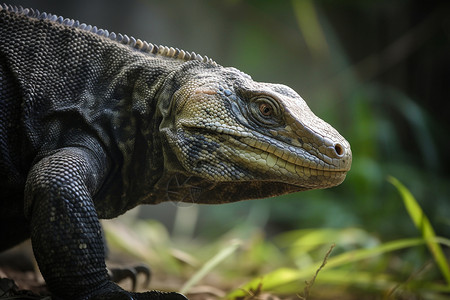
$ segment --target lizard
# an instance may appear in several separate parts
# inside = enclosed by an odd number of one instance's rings
[[[352,155],[349,143],[337,130],[314,114],[299,94],[282,84],[256,82],[247,74],[232,67],[224,67],[208,57],[176,48],[157,45],[48,13],[2,4],[0,11],[0,252],[31,237],[34,256],[54,299],[186,299],[181,294],[153,291],[138,293],[125,291],[111,281],[107,274],[100,219],[114,218],[140,204],[155,204],[166,201],[216,204],[251,199],[264,198],[301,191],[333,187],[342,183],[351,167]]]

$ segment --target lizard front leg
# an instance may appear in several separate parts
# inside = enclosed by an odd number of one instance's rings
[[[102,232],[92,197],[100,185],[106,165],[90,150],[83,148],[70,147],[58,150],[46,156],[34,165],[28,176],[25,193],[25,208],[26,214],[30,220],[33,250],[40,269],[52,293],[57,298],[72,299],[170,299],[179,295],[151,292],[139,294],[126,292],[109,280],[106,268]]]
[[[86,298],[108,282],[108,278],[104,260],[104,252],[101,229],[92,198],[92,193],[97,189],[96,180],[101,180],[98,175],[101,163],[86,149],[72,147],[61,149],[43,158],[35,164],[28,175],[25,192],[25,206],[26,214],[30,220],[32,245],[34,253],[40,269],[52,293],[63,298]]]

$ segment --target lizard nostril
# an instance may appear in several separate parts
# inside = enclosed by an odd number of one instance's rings
[[[342,157],[345,153],[344,147],[341,144],[337,143],[334,145],[334,149],[338,157]]]

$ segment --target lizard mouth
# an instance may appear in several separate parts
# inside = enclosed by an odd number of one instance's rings
[[[349,161],[345,162],[345,158],[340,158],[341,163],[337,165],[333,163],[333,159],[321,153],[313,154],[302,148],[293,146],[274,138],[270,138],[258,132],[254,132],[251,134],[232,128],[226,128],[218,126],[210,127],[192,123],[184,122],[183,126],[186,131],[190,131],[203,132],[203,135],[212,137],[217,136],[221,141],[222,147],[228,148],[228,153],[235,153],[230,159],[245,161],[251,163],[255,169],[262,173],[267,173],[270,169],[285,178],[294,185],[298,185],[298,178],[313,177],[322,177],[329,178],[329,184],[333,186],[343,181],[351,163],[351,158],[348,158]],[[267,181],[274,181],[268,176]],[[302,179],[302,184],[306,183]]]
[[[267,181],[274,182],[267,173],[268,168],[285,178],[285,183],[289,183],[299,185],[298,178],[302,178],[300,182],[303,187],[307,189],[318,187],[317,181],[313,179],[310,183],[306,178],[328,178],[323,187],[327,187],[337,185],[343,181],[347,172],[347,169],[328,168],[324,162],[303,150],[301,155],[311,157],[310,163],[304,158],[300,158],[291,154],[287,158],[285,151],[276,150],[272,152],[273,146],[267,145],[259,141],[258,146],[253,146],[254,140],[249,143],[247,139],[242,139],[247,142],[240,141],[231,136],[230,141],[236,146],[241,149],[248,149],[239,155],[240,159],[244,159],[252,161],[255,167],[268,175]],[[322,164],[316,164],[319,160]],[[249,147],[253,151],[248,151]]]
[[[292,146],[278,140],[272,139],[268,142],[263,136],[259,136],[258,140],[251,137],[243,137],[232,135],[230,141],[231,141],[241,148],[251,148],[265,159],[267,166],[272,167],[278,165],[281,167],[286,164],[286,166],[291,165],[314,171],[335,172],[345,172],[349,171],[348,163],[344,162],[340,165],[336,165],[332,163],[332,159],[322,153],[321,158],[315,155],[314,155],[302,148]]]

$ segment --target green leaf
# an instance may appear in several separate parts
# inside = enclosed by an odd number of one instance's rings
[[[233,240],[231,244],[218,253],[204,264],[202,268],[184,284],[180,291],[182,293],[187,293],[191,287],[200,281],[204,277],[221,262],[235,252],[239,247],[242,243],[238,240]]]
[[[448,285],[450,286],[450,273],[449,264],[443,252],[441,247],[437,241],[436,242],[437,238],[433,228],[429,220],[422,210],[420,206],[414,197],[406,187],[397,179],[389,175],[388,181],[396,187],[400,194],[403,200],[405,206],[416,228],[420,230],[424,239],[438,266]]]

